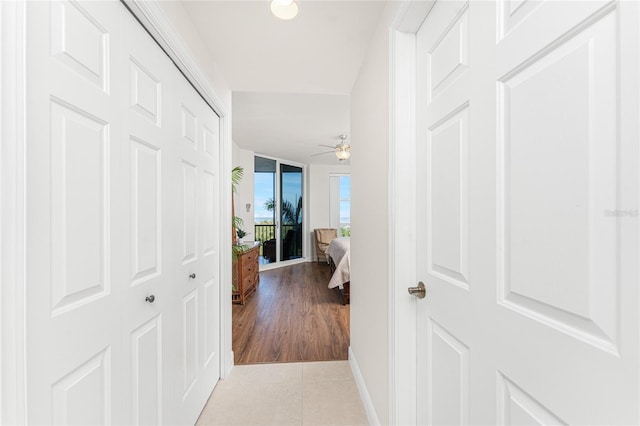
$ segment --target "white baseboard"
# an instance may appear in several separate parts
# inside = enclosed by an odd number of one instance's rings
[[[360,396],[363,403],[368,420],[370,425],[375,426],[380,426],[381,424],[379,420],[372,401],[361,373],[354,354],[350,346],[348,351],[349,357],[349,362],[355,382],[359,391]]]
[[[230,350],[230,355],[228,359],[227,360],[226,365],[224,365],[224,371],[221,372],[221,379],[226,379],[229,375],[234,366],[234,352]]]

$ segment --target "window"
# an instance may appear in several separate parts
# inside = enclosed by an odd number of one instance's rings
[[[330,226],[333,228],[337,228],[339,236],[348,237],[350,236],[350,175],[330,175]]]

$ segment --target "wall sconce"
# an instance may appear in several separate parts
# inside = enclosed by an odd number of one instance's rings
[[[251,203],[247,203],[245,206],[246,208],[246,212],[250,212],[251,207]]]

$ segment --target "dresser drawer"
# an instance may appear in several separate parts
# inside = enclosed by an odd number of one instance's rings
[[[251,275],[244,277],[243,282],[243,288],[247,290],[250,290],[252,286],[253,286],[256,284],[256,280],[255,276]]]
[[[260,251],[256,249],[252,249],[252,250],[248,252],[243,254],[243,264],[251,264],[256,263],[258,256],[258,252]]]
[[[253,275],[258,268],[257,265],[250,263],[246,264],[244,264],[242,270],[242,275],[244,276]]]
[[[257,244],[251,248],[238,254],[234,260],[233,271],[234,269],[233,283],[236,287],[232,299],[234,302],[244,304],[246,296],[250,293],[255,290],[259,280],[259,245]]]

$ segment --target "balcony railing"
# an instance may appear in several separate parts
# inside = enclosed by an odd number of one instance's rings
[[[302,226],[298,224],[292,225],[283,225],[281,231],[281,237],[285,240],[290,230],[297,231],[288,243],[286,249],[289,252],[282,256],[283,260],[300,257],[302,256],[302,234],[301,232]],[[264,250],[265,244],[263,242],[273,240],[273,250],[275,250],[276,226],[272,224],[256,224],[254,228],[255,241],[260,241],[260,256],[265,256]],[[268,253],[271,262],[275,261],[275,253]],[[281,241],[281,245],[284,245],[284,241]]]
[[[269,224],[256,224],[254,232],[255,237],[255,241],[263,242],[271,239],[275,239],[275,232],[276,228],[275,225]],[[262,245],[261,243],[260,251],[260,255],[262,255]]]

